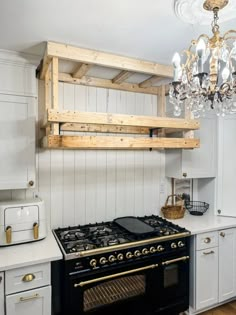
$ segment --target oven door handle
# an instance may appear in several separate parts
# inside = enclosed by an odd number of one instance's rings
[[[134,269],[127,271],[106,276],[98,278],[93,279],[86,281],[78,283],[75,283],[74,286],[75,288],[80,287],[81,287],[94,283],[101,281],[106,280],[112,279],[120,276],[127,275],[141,271],[147,270],[149,269],[153,269],[158,267],[158,264],[153,264],[148,266],[135,269]]]
[[[176,262],[185,261],[189,259],[191,257],[187,256],[185,256],[171,260],[169,260],[162,262],[162,264],[163,266],[171,264]]]

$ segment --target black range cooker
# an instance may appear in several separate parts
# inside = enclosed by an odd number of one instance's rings
[[[64,259],[53,263],[52,268],[53,300],[53,314],[76,315],[92,314],[96,315],[135,314],[145,315],[160,314],[174,315],[187,310],[189,303],[189,240],[190,232],[158,216],[153,215],[142,217],[127,217],[119,218],[111,222],[107,222],[55,229],[53,232],[62,250]]]

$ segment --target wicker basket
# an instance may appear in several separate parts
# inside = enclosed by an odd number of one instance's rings
[[[183,217],[185,212],[185,210],[184,205],[183,207],[184,201],[177,195],[169,195],[166,200],[165,207],[164,205],[161,209],[163,214],[165,218],[170,219],[178,219]],[[172,199],[172,203],[175,198],[175,204],[169,205],[168,206],[168,202],[171,197]]]

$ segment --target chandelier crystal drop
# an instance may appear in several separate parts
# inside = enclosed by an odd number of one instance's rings
[[[182,54],[175,53],[172,62],[174,70],[174,76],[173,81],[170,85],[170,89],[169,93],[170,101],[174,107],[174,114],[177,118],[186,109],[191,111],[196,119],[197,118],[204,115],[206,111],[213,110],[219,116],[223,116],[236,113],[236,30],[231,30],[220,36],[218,21],[218,11],[228,4],[228,0],[206,0],[204,4],[204,8],[213,12],[214,16],[212,26],[213,37],[211,38],[205,34],[200,35],[197,40],[192,40],[191,44],[188,50],[184,50]]]

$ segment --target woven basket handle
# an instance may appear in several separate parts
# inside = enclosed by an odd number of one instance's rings
[[[175,194],[171,194],[173,195],[169,195],[166,200],[165,205],[166,207],[168,204],[169,198],[172,197],[170,198],[176,197],[176,199],[180,200],[178,201],[183,201],[183,199],[177,195]],[[183,207],[183,202],[181,205],[181,210]]]

